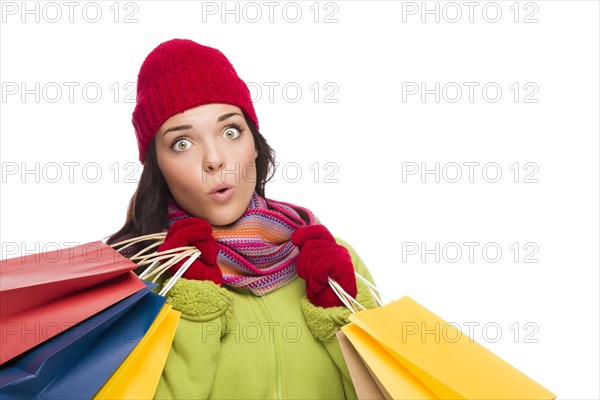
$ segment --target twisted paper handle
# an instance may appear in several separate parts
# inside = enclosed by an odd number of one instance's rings
[[[163,296],[170,290],[175,283],[201,254],[201,251],[194,246],[185,246],[159,252],[146,253],[164,243],[167,232],[151,234],[131,238],[109,245],[114,249],[119,252],[137,243],[148,240],[155,240],[157,241],[141,250],[129,259],[140,266],[150,264],[139,276],[140,279],[147,279],[154,276],[153,283],[166,271],[175,264],[187,257],[190,257],[174,275],[167,285],[163,288],[159,294]],[[161,260],[168,260],[168,261],[161,264]]]

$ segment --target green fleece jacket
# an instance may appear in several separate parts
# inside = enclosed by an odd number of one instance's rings
[[[298,278],[287,285],[264,296],[256,296],[247,290],[219,286],[210,281],[180,279],[167,294],[167,302],[182,314],[166,364],[155,395],[155,399],[332,399],[357,398],[335,334],[347,322],[350,311],[345,307],[322,308],[311,304],[306,297],[304,280]],[[371,275],[355,251],[346,241],[336,238],[337,242],[349,250],[356,271],[373,283]],[[377,305],[363,281],[357,280],[358,290],[357,300],[367,309]]]

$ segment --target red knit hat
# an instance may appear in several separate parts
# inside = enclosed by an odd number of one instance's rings
[[[138,74],[136,107],[132,115],[132,122],[135,129],[138,145],[140,162],[144,163],[147,150],[150,142],[162,124],[169,118],[174,115],[204,104],[219,103],[234,105],[240,108],[248,118],[252,120],[258,129],[258,120],[254,109],[249,90],[243,80],[239,78],[232,64],[219,50],[185,39],[172,39],[157,46],[145,59]]]

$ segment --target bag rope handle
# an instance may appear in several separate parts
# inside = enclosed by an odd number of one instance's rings
[[[162,274],[174,265],[186,257],[190,257],[161,290],[159,295],[165,296],[168,292],[187,270],[197,258],[201,255],[201,251],[194,246],[184,246],[159,252],[148,253],[148,252],[164,243],[167,232],[161,232],[159,233],[149,234],[131,238],[115,243],[109,245],[116,251],[119,252],[142,241],[155,240],[155,242],[142,249],[128,259],[140,266],[151,264],[137,277],[147,280],[154,276],[151,282],[156,282]],[[168,260],[162,264],[162,260]]]
[[[328,282],[333,291],[346,307],[353,313],[355,313],[367,309],[344,290],[339,283],[332,278],[328,276]],[[354,275],[365,283],[379,306],[383,306],[385,304],[381,297],[383,297],[388,302],[392,301],[384,293],[356,271]]]

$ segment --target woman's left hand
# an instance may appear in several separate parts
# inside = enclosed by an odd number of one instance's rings
[[[343,304],[328,283],[328,276],[339,283],[344,290],[356,299],[357,289],[354,268],[349,251],[343,246],[338,244],[333,236],[325,226],[320,224],[301,227],[295,230],[291,236],[292,243],[300,249],[296,264],[298,275],[306,281],[306,291],[308,299],[315,305],[323,307],[329,307],[342,306]]]

